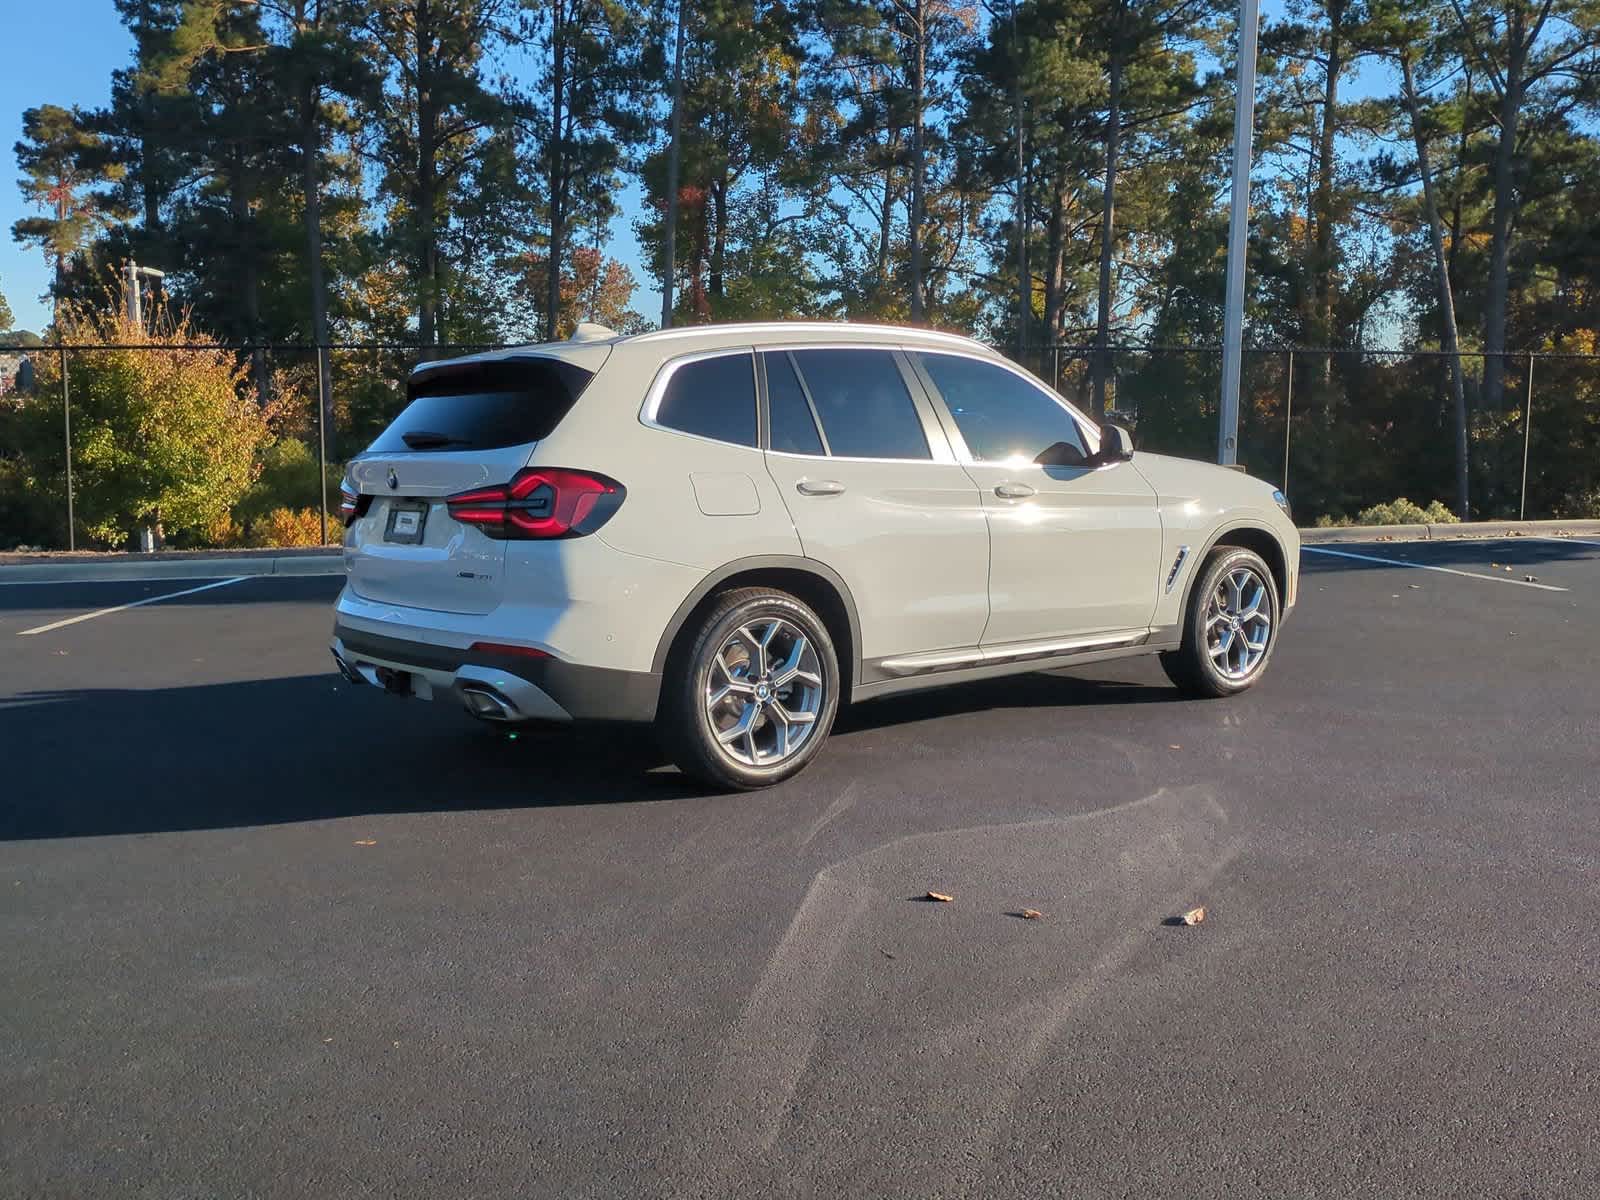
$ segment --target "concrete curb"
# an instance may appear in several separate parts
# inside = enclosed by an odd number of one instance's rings
[[[236,556],[225,553],[188,555],[170,559],[152,556],[106,561],[36,561],[0,565],[0,584],[50,583],[198,579],[267,576],[311,577],[316,576],[343,576],[345,569],[341,551],[335,550],[309,554]]]
[[[1334,528],[1306,528],[1301,530],[1302,542],[1307,545],[1381,541],[1458,540],[1480,538],[1549,537],[1570,536],[1592,537],[1600,534],[1600,520],[1554,520],[1375,526],[1357,526]]]

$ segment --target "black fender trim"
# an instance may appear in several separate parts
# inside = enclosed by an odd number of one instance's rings
[[[730,562],[708,574],[678,606],[661,637],[652,662],[652,675],[663,676],[668,655],[681,630],[697,607],[731,578],[751,571],[770,570],[795,571],[810,575],[827,585],[840,597],[848,621],[851,644],[851,680],[858,685],[861,680],[861,634],[857,608],[849,587],[835,571],[814,559],[792,555],[765,555],[748,557]]]
[[[1228,534],[1244,530],[1263,535],[1276,545],[1284,564],[1285,580],[1290,569],[1288,553],[1281,540],[1266,526],[1250,519],[1245,518],[1234,521],[1213,532],[1198,554],[1190,557],[1194,567],[1187,571],[1182,601],[1179,611],[1178,630],[1182,630],[1186,623],[1193,588],[1198,580],[1204,562]],[[1288,598],[1280,593],[1280,624],[1287,616],[1287,610],[1281,608]],[[1279,592],[1284,590],[1279,584]]]

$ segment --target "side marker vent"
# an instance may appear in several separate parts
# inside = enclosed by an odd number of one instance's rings
[[[1177,554],[1173,562],[1166,580],[1165,587],[1166,593],[1170,593],[1191,549],[1187,544],[1179,547]]]

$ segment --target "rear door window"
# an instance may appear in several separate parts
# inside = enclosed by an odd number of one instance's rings
[[[767,381],[770,427],[770,448],[774,451],[804,455],[824,455],[826,451],[808,400],[791,364],[788,352],[764,353],[763,358]]]
[[[831,454],[844,457],[910,460],[927,460],[932,457],[922,423],[892,353],[884,350],[845,348],[837,349],[798,349],[791,352],[820,418]]]
[[[680,363],[672,373],[654,412],[654,423],[667,428],[719,441],[753,447],[757,445],[757,423],[753,355],[747,351]]]
[[[522,358],[483,363],[444,364],[414,376],[408,388],[408,405],[368,449],[378,453],[487,450],[535,442],[548,437],[567,414],[594,374],[579,366],[554,358]]]

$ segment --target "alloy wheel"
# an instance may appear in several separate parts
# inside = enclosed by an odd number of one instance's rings
[[[1204,616],[1204,632],[1208,653],[1218,672],[1229,681],[1238,682],[1250,677],[1264,661],[1273,631],[1272,608],[1268,583],[1253,567],[1241,565],[1232,567],[1222,575],[1208,600]]]
[[[824,705],[825,689],[820,660],[810,639],[798,625],[782,617],[756,618],[732,631],[714,655],[707,676],[703,701],[711,729],[722,752],[744,766],[768,767],[781,763],[799,752],[809,739]]]

